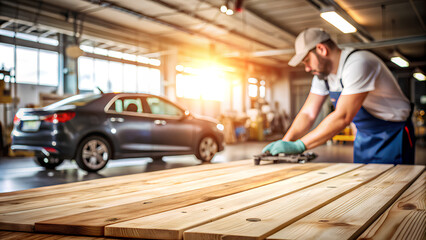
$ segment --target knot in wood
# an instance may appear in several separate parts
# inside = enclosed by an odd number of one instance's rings
[[[246,221],[251,222],[259,222],[262,220],[259,218],[247,218]]]

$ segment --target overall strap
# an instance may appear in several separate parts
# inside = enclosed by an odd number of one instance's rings
[[[361,51],[361,49],[355,49],[349,53],[346,57],[343,63],[342,68],[342,72],[343,74],[343,70],[348,59],[352,54],[358,51]],[[328,80],[326,79],[324,80],[326,87],[327,91],[331,90],[329,88]],[[342,77],[340,77],[340,83],[342,87],[342,89],[344,88],[342,80]]]

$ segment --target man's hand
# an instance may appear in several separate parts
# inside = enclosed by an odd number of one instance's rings
[[[304,144],[301,140],[294,141],[288,141],[278,140],[267,145],[262,151],[263,153],[267,151],[268,151],[273,155],[277,155],[278,153],[293,154],[298,154],[303,153],[306,149],[305,145]]]

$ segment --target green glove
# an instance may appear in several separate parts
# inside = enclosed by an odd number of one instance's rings
[[[267,145],[267,146],[263,148],[262,153],[265,153],[266,151],[271,152],[272,149],[275,143],[282,142],[282,140],[278,140],[273,142],[272,142]]]
[[[303,153],[306,149],[305,145],[304,144],[301,140],[293,141],[284,141],[280,140],[273,143],[273,144],[268,150],[272,155],[276,155],[280,153],[291,154],[298,154]]]

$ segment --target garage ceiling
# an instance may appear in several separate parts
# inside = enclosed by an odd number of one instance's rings
[[[371,0],[367,1],[351,0],[242,0],[243,10],[231,16],[221,13],[219,7],[227,1],[221,0],[42,0],[1,0],[0,11],[1,28],[12,28],[13,22],[29,26],[21,29],[39,35],[48,32],[64,32],[72,35],[75,30],[82,32],[81,41],[101,43],[105,46],[124,49],[141,54],[166,54],[177,47],[180,53],[193,57],[200,53],[205,53],[219,57],[234,59],[244,59],[270,66],[285,67],[293,54],[293,44],[298,33],[308,27],[320,27],[328,31],[340,46],[351,46],[370,49],[386,60],[393,51],[397,50],[412,62],[412,66],[425,67],[426,37],[425,16],[426,0]],[[357,27],[358,31],[352,34],[343,34],[320,17],[321,8],[332,6]],[[229,1],[231,7],[236,1]]]

